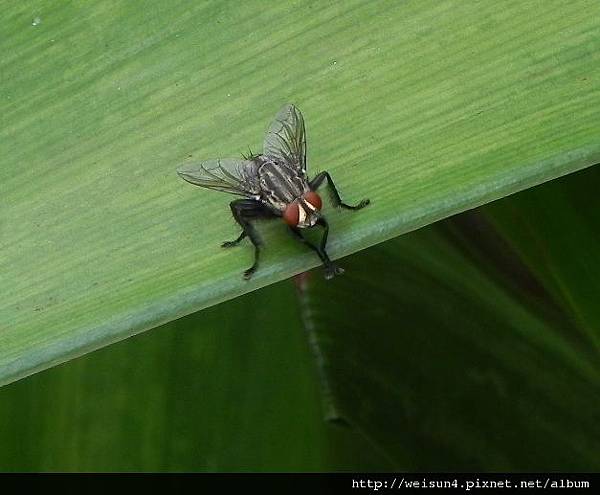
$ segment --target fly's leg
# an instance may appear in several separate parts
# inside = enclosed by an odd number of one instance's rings
[[[241,234],[240,234],[238,238],[232,241],[226,241],[221,244],[221,247],[226,248],[237,246],[239,243],[241,241],[248,235],[244,229]]]
[[[251,222],[258,219],[271,218],[275,215],[261,203],[257,201],[249,199],[240,199],[231,202],[230,207],[234,218],[243,229],[242,233],[236,240],[225,243],[228,247],[236,244],[241,241],[244,237],[248,236],[255,248],[255,252],[253,265],[245,271],[243,275],[245,279],[249,279],[256,270],[258,266],[261,242],[257,232]]]
[[[296,236],[296,238],[316,252],[322,261],[325,268],[325,278],[330,279],[337,275],[344,273],[343,268],[339,267],[331,261],[325,249],[328,237],[329,227],[328,223],[321,217],[316,223],[324,228],[324,232],[319,246],[315,245],[303,236],[302,231],[296,227],[289,227],[291,232]]]
[[[370,204],[370,199],[365,199],[361,200],[358,204],[353,206],[343,203],[335,185],[329,173],[325,171],[320,173],[312,179],[309,183],[311,190],[315,191],[322,183],[326,179],[332,195],[335,207],[339,206],[343,208],[353,210],[357,210],[361,209]]]
[[[330,280],[333,276],[342,274],[344,273],[344,269],[338,266],[330,260],[326,252],[326,246],[328,237],[329,229],[329,225],[325,219],[322,217],[317,221],[317,225],[320,225],[324,230],[323,235],[321,239],[320,246],[320,251],[323,256],[327,262],[325,265],[326,269],[326,278]]]

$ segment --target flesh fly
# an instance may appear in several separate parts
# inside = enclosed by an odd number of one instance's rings
[[[202,187],[237,195],[242,197],[231,202],[230,207],[234,218],[243,230],[235,240],[222,243],[222,247],[227,248],[238,245],[247,236],[254,246],[254,263],[244,273],[244,278],[249,279],[258,267],[261,243],[253,222],[262,219],[281,218],[295,237],[318,254],[324,266],[326,279],[342,273],[343,269],[330,260],[326,248],[329,226],[321,211],[323,204],[317,190],[326,180],[334,206],[356,211],[368,205],[370,200],[365,199],[353,206],[343,202],[329,173],[323,171],[310,180],[307,175],[305,126],[301,112],[291,103],[281,109],[267,131],[262,154],[251,154],[238,159],[216,159],[187,164],[180,167],[177,172],[187,182]],[[322,227],[323,233],[319,244],[314,244],[303,236],[303,228]]]

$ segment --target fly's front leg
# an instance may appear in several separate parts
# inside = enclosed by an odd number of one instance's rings
[[[326,273],[325,278],[330,280],[333,276],[343,274],[345,270],[332,262],[326,252],[326,245],[328,237],[329,230],[329,226],[326,220],[322,217],[320,217],[316,224],[324,228],[324,232],[323,233],[320,244],[320,251],[327,262],[325,263]]]
[[[239,237],[236,240],[223,243],[223,247],[227,247],[234,246],[247,236],[248,236],[255,248],[254,264],[246,270],[243,275],[245,279],[249,279],[256,270],[258,266],[261,242],[257,232],[251,222],[258,219],[265,218],[273,218],[273,213],[258,201],[250,199],[241,199],[230,202],[230,207],[234,218],[243,230]]]
[[[335,207],[339,206],[346,209],[354,210],[358,210],[363,208],[370,203],[370,199],[364,199],[354,206],[343,203],[335,185],[329,173],[325,171],[320,173],[312,179],[309,183],[311,190],[315,191],[322,183],[326,179],[332,195]]]
[[[329,227],[326,221],[322,218],[316,223],[324,228],[324,232],[319,246],[315,245],[303,236],[302,231],[296,227],[289,227],[291,232],[296,236],[296,238],[316,252],[322,261],[325,268],[325,278],[330,279],[334,276],[344,273],[344,270],[331,261],[325,249],[328,235]]]

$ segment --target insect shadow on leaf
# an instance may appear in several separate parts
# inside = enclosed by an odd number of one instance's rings
[[[290,103],[281,109],[267,131],[264,141],[262,154],[255,154],[250,150],[240,159],[216,159],[182,165],[177,172],[187,183],[243,197],[230,202],[230,206],[233,217],[243,230],[235,240],[224,242],[221,247],[228,248],[238,245],[247,236],[255,247],[254,263],[244,273],[244,278],[249,279],[258,267],[262,243],[253,223],[261,219],[282,218],[295,238],[317,253],[325,268],[325,277],[329,279],[345,271],[329,258],[326,247],[330,227],[321,211],[323,202],[316,190],[326,181],[334,206],[357,211],[370,203],[369,199],[364,199],[354,206],[343,202],[329,173],[325,170],[310,180],[307,175],[306,154],[306,137],[304,120],[300,111]],[[304,237],[303,228],[321,227],[322,233],[320,242],[316,244]]]

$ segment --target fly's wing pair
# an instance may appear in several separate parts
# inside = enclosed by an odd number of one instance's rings
[[[182,165],[177,172],[183,179],[198,186],[242,196],[254,198],[260,196],[260,185],[257,171],[260,164],[253,160],[239,159],[216,159]],[[293,104],[288,104],[281,109],[267,131],[264,142],[263,154],[273,159],[276,163],[290,167],[302,174],[306,171],[306,142],[304,120],[299,110]]]
[[[294,105],[288,104],[281,109],[272,123],[265,137],[263,149],[264,155],[271,157],[275,162],[285,164],[295,170],[299,173],[306,172],[306,138],[304,121],[301,113]]]
[[[202,162],[191,163],[181,166],[176,172],[186,181],[198,186],[237,195],[248,197],[257,197],[260,193],[260,187],[257,172],[259,164],[251,160],[237,159],[215,159]]]

